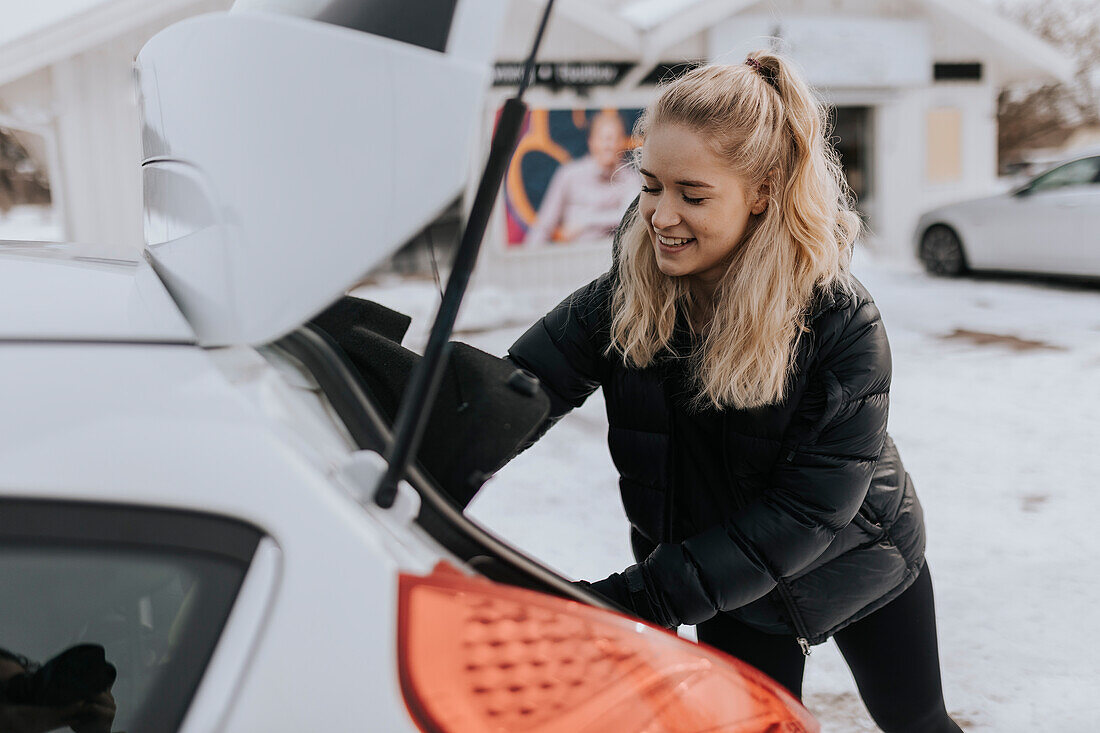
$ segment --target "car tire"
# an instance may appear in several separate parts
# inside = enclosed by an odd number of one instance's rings
[[[925,269],[931,274],[941,276],[958,276],[968,270],[965,254],[961,241],[956,233],[950,228],[944,225],[934,225],[927,230],[921,238],[920,259]]]

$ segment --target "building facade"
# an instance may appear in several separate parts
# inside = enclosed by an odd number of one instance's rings
[[[562,206],[564,219],[543,231],[541,246],[524,245],[558,168],[589,158],[569,171],[589,196],[614,209],[628,186],[620,170],[613,191],[593,177],[598,156],[594,129],[618,114],[619,125],[602,125],[605,137],[618,138],[625,151],[636,112],[653,98],[658,80],[687,63],[740,63],[749,50],[773,47],[789,55],[834,109],[833,137],[869,231],[868,244],[886,255],[908,256],[912,227],[922,210],[950,201],[986,193],[996,186],[996,96],[1004,85],[1018,81],[1067,79],[1073,71],[1069,60],[976,0],[557,0],[540,54],[539,74],[526,99],[534,114],[486,238],[480,279],[510,287],[544,282],[557,291],[605,269],[611,258],[606,237],[592,236],[604,226],[605,212],[584,209],[590,200]],[[60,0],[0,29],[0,126],[35,134],[47,163],[54,206],[62,216],[64,239],[142,247],[140,129],[132,67],[137,52],[156,31],[191,14],[228,9],[232,0]],[[541,13],[544,0],[511,0],[497,52],[496,86],[485,111],[482,161],[499,107],[512,92]],[[481,166],[471,169],[469,204]]]
[[[567,110],[632,109],[644,106],[655,94],[654,82],[675,65],[694,62],[741,63],[752,49],[776,49],[795,61],[832,110],[833,138],[868,230],[863,243],[888,257],[911,257],[912,230],[921,212],[947,202],[986,194],[998,188],[996,99],[1004,85],[1029,80],[1053,81],[1070,79],[1073,69],[1069,59],[977,0],[771,0],[765,3],[740,0],[611,0],[602,4],[558,0],[541,55],[546,69],[526,98],[531,109]],[[578,242],[524,251],[512,242],[512,213],[506,201],[500,208],[486,256],[486,267],[500,283],[525,279],[524,272],[544,272],[565,283],[576,282],[608,265],[607,242]],[[498,56],[504,63],[521,59],[537,19],[538,1],[520,0],[513,3]],[[605,67],[572,84],[568,74],[555,74],[554,62],[582,67],[585,62]],[[501,86],[493,105],[500,104],[512,88]],[[496,107],[487,110],[487,131]]]

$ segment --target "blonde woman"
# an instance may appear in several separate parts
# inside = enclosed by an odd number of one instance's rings
[[[539,376],[553,404],[547,427],[601,386],[607,403],[610,449],[617,469],[637,564],[590,586],[641,617],[667,627],[696,623],[699,639],[759,667],[800,697],[804,662],[812,647],[834,636],[871,714],[883,731],[959,731],[945,710],[941,688],[931,580],[924,558],[924,525],[914,487],[886,430],[892,360],[882,321],[870,295],[849,272],[852,247],[860,228],[834,152],[825,140],[825,112],[798,73],[780,56],[760,51],[738,65],[701,67],[662,88],[635,128],[643,143],[636,159],[644,187],[617,234],[615,263],[610,272],[575,293],[530,329],[510,350],[510,359]]]

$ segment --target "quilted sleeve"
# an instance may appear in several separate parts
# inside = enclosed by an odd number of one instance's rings
[[[608,327],[611,291],[610,275],[606,274],[572,294],[525,332],[509,349],[508,358],[519,367],[528,370],[538,378],[551,403],[550,413],[546,423],[536,434],[541,434],[570,410],[581,405],[587,397],[604,382],[607,365]]]

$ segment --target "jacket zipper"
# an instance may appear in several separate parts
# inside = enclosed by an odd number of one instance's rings
[[[811,648],[808,639],[809,635],[802,619],[797,609],[792,596],[786,582],[781,578],[777,578],[777,587],[782,597],[795,628],[798,635],[797,640],[804,656],[810,656],[811,652]]]
[[[809,634],[802,618],[798,611],[788,586],[783,578],[777,578],[777,588],[796,631],[798,644],[804,656],[808,657],[811,653],[811,647],[808,640]],[[730,468],[728,451],[723,450],[724,465],[735,504],[738,510],[744,508],[745,502],[739,492],[739,486]],[[723,447],[728,446],[728,424],[723,420]],[[793,458],[793,450],[790,457],[786,458],[786,462],[790,462]]]
[[[797,640],[804,656],[808,657],[811,653],[811,647],[808,639],[809,635],[807,628],[798,610],[786,581],[782,578],[777,578],[777,588],[798,635]],[[791,463],[797,451],[798,445],[791,445],[782,459],[787,463]],[[809,334],[810,341],[808,348],[811,354],[815,345],[817,331],[811,330]],[[828,404],[825,411],[828,412]]]

